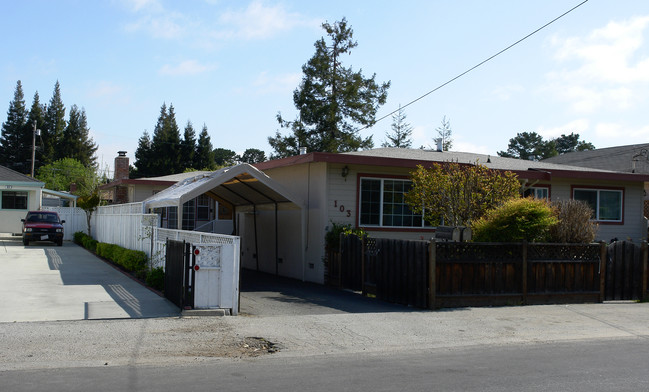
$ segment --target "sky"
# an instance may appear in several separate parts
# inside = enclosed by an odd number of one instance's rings
[[[507,149],[509,140],[521,132],[537,132],[547,139],[574,132],[598,148],[649,142],[649,2],[645,0],[591,0],[486,63],[441,88],[435,89],[565,13],[584,0],[457,0],[346,1],[174,0],[38,0],[4,1],[0,3],[0,121],[4,121],[18,81],[22,82],[27,108],[37,91],[43,104],[50,101],[56,81],[60,83],[62,99],[68,111],[73,104],[85,109],[100,166],[111,173],[116,151],[125,150],[133,163],[138,140],[146,129],[151,135],[163,104],[173,105],[181,132],[190,120],[197,134],[206,125],[213,145],[240,153],[251,147],[272,153],[266,138],[281,130],[275,117],[296,118],[292,96],[302,77],[302,67],[315,52],[313,44],[325,34],[321,24],[346,18],[359,45],[340,61],[368,77],[375,73],[377,82],[391,81],[387,102],[378,110],[377,118],[386,117],[370,128],[359,131],[363,137],[371,135],[379,148],[392,124],[390,113],[405,105],[406,122],[413,126],[413,147],[431,146],[444,117],[451,122],[453,150],[494,155]]]

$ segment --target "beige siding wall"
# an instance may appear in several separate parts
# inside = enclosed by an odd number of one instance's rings
[[[324,283],[324,233],[328,222],[325,208],[326,204],[327,185],[326,180],[326,163],[311,163],[268,170],[264,172],[285,187],[290,193],[304,202],[306,209],[303,219],[300,210],[287,213],[285,222],[280,229],[281,234],[286,236],[287,240],[286,246],[281,246],[282,268],[286,271],[298,271],[301,279],[304,269],[304,280],[319,283]],[[302,228],[304,224],[304,233]]]
[[[33,187],[23,187],[16,185],[12,185],[11,188],[3,189],[2,190],[25,192],[28,192],[27,209],[25,210],[0,209],[0,233],[21,233],[22,227],[21,219],[24,219],[28,210],[37,210],[41,208],[41,204],[42,192],[40,188],[36,189]]]
[[[624,209],[623,224],[614,224],[600,223],[599,226],[596,240],[609,241],[614,238],[621,240],[630,239],[634,241],[639,241],[647,238],[647,234],[646,223],[643,215],[644,185],[640,183],[605,181],[596,182],[596,186],[594,186],[592,181],[576,180],[567,180],[561,179],[553,182],[551,186],[551,200],[570,199],[573,186],[588,187],[607,187],[624,190]]]
[[[129,186],[129,202],[140,202],[146,199],[154,194],[169,187],[167,186],[163,186],[143,185],[139,184],[137,185],[133,185]]]
[[[358,201],[358,185],[359,177],[366,175],[389,176],[397,178],[402,177],[406,178],[410,176],[412,169],[375,167],[369,166],[352,166],[336,164],[332,164],[329,168],[328,173],[328,180],[330,184],[330,190],[328,198],[327,212],[331,222],[343,224],[350,224],[356,228],[358,224],[358,214],[359,210]],[[373,238],[389,238],[414,240],[429,239],[432,234],[430,231],[403,231],[381,230],[366,230]],[[342,171],[344,167],[348,167],[349,173],[346,177],[342,177]]]

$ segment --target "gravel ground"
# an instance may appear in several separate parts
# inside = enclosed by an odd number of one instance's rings
[[[236,317],[186,317],[172,318],[11,323],[0,323],[0,371],[26,369],[115,366],[186,365],[209,361],[255,360],[259,357],[292,357],[346,353],[388,353],[402,350],[451,349],[483,345],[542,344],[548,342],[612,339],[649,339],[649,303],[607,303],[597,304],[455,309],[433,312],[334,313],[325,314],[270,316],[241,315]]]

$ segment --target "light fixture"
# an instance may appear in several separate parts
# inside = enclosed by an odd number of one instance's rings
[[[349,173],[349,169],[348,166],[344,166],[346,167],[343,167],[341,172],[341,176],[346,179],[346,177],[347,177]]]

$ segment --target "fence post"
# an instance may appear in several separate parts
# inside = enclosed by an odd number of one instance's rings
[[[428,309],[436,309],[436,247],[435,239],[433,238],[429,241],[428,274]]]
[[[361,292],[363,296],[368,294],[365,288],[366,278],[365,263],[365,259],[366,239],[367,235],[362,235],[361,238]]]
[[[522,298],[523,304],[527,304],[528,284],[528,278],[527,280],[528,272],[528,245],[527,241],[523,241],[522,246]]]
[[[603,302],[605,299],[605,291],[607,260],[607,246],[604,241],[600,241],[600,262],[599,266],[600,280],[600,289],[599,302]]]
[[[641,245],[642,251],[642,287],[641,300],[646,301],[648,297],[647,294],[647,290],[648,278],[647,274],[648,270],[648,250],[647,241],[643,240]]]

